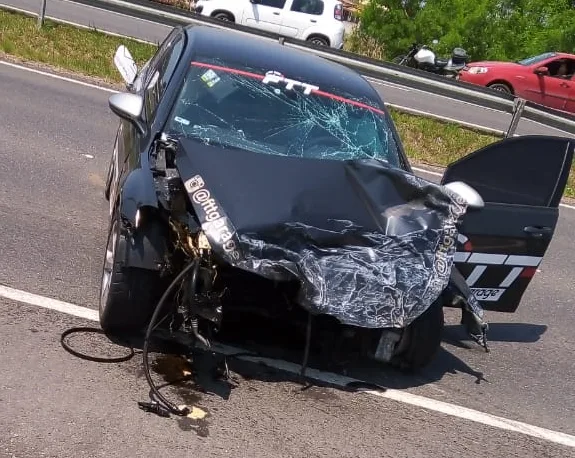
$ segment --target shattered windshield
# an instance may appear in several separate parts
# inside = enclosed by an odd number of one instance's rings
[[[176,104],[168,122],[166,132],[170,135],[196,138],[206,143],[249,150],[267,154],[295,156],[310,158],[347,160],[358,159],[376,159],[388,162],[394,166],[399,166],[398,148],[383,111],[364,102],[326,91],[321,88],[285,78],[277,72],[255,72],[230,68],[206,63],[192,62]]]

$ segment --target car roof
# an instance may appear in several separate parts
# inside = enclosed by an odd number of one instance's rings
[[[371,85],[358,73],[347,67],[304,51],[292,48],[264,39],[233,31],[206,26],[187,26],[183,28],[188,36],[191,47],[191,59],[204,58],[212,60],[216,59],[234,67],[258,69],[262,71],[277,71],[288,77],[301,80],[318,86],[324,90],[335,90],[346,93],[355,97],[369,100],[378,107],[382,107],[383,103],[379,95]]]
[[[555,53],[556,57],[565,58],[575,59],[575,54],[571,54],[562,52],[559,52]]]

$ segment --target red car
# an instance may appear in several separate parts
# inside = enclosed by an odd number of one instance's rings
[[[549,52],[515,62],[507,62],[489,61],[469,63],[460,74],[459,80],[511,93],[526,100],[556,109],[575,114],[575,81],[572,77],[575,72],[575,55],[563,53]]]

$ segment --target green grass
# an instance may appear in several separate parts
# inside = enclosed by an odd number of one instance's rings
[[[39,62],[62,70],[98,78],[110,83],[121,83],[121,78],[113,63],[113,56],[116,49],[120,44],[127,45],[137,63],[141,64],[151,57],[157,46],[141,43],[125,38],[109,36],[94,30],[86,30],[46,21],[42,30],[37,30],[35,18],[0,10],[0,52],[29,61]],[[438,166],[444,166],[456,159],[497,140],[495,136],[481,133],[453,124],[391,110],[392,118],[396,124],[410,160],[417,163]],[[575,197],[575,167],[573,167],[565,194],[569,197]]]
[[[36,27],[37,22],[35,18],[0,10],[0,51],[19,58],[50,65],[65,70],[100,78],[111,83],[121,82],[121,78],[113,63],[113,56],[116,49],[121,43],[128,46],[135,60],[139,63],[145,62],[155,52],[156,46],[141,43],[128,39],[109,36],[94,30],[81,29],[69,26],[61,25],[46,20],[43,28],[40,32]]]

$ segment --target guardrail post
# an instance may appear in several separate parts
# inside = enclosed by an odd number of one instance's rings
[[[519,98],[514,99],[514,104],[512,112],[512,119],[509,128],[505,134],[505,138],[508,138],[514,136],[524,109],[525,108],[526,100]]]
[[[46,0],[41,0],[41,4],[40,11],[38,17],[38,23],[37,25],[38,29],[41,29],[43,25],[45,16],[46,6]]]

